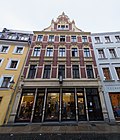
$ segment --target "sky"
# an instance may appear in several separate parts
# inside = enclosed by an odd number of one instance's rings
[[[74,20],[77,27],[82,30],[84,31],[88,31],[93,33],[104,32],[109,32],[120,31],[120,0],[0,0],[0,31],[4,28],[12,29],[16,30],[35,31],[40,31],[48,27],[51,23],[52,19],[56,20],[58,16],[62,14],[63,10],[70,19],[71,21]]]

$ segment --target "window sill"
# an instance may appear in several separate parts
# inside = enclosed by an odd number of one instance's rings
[[[10,88],[5,87],[7,88],[0,87],[0,90],[9,90]]]
[[[103,82],[114,82],[116,80],[103,80]]]
[[[107,60],[109,58],[98,58],[98,60]]]
[[[112,43],[114,42],[105,42],[107,44]]]
[[[7,54],[9,52],[0,52],[2,54]]]
[[[17,68],[6,68],[6,70],[17,70]]]
[[[103,42],[97,42],[94,44],[103,44]]]
[[[24,53],[12,53],[15,55],[22,55]]]
[[[112,59],[120,59],[119,57],[112,57],[114,58],[109,58]]]

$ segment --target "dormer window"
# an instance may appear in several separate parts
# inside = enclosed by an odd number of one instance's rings
[[[67,30],[68,29],[68,25],[61,24],[63,25],[58,25],[58,30]]]

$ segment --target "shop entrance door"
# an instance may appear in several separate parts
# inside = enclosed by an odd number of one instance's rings
[[[87,99],[88,110],[89,120],[92,121],[99,121],[103,120],[102,108],[101,107],[99,96],[97,89],[86,89],[86,93]]]

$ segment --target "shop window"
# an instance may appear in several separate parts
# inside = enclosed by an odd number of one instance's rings
[[[72,48],[72,57],[77,57],[78,55],[78,53],[77,48]]]
[[[65,57],[65,48],[59,48],[59,56],[61,57]]]
[[[40,56],[40,47],[35,47],[34,49],[33,56]]]
[[[110,97],[113,110],[114,116],[117,121],[120,121],[120,93],[109,93],[109,95]]]
[[[72,68],[73,75],[73,79],[78,78],[80,78],[79,71],[79,66],[77,65],[73,65]]]
[[[63,79],[64,77],[65,79],[65,65],[59,65],[58,70],[58,79],[61,75]]]
[[[111,76],[110,73],[109,68],[103,68],[104,79],[107,80],[111,80]]]
[[[45,121],[58,121],[59,117],[59,91],[60,93],[59,89],[55,89],[53,90],[52,88],[52,92],[50,89],[50,92],[48,88],[47,99],[46,105],[45,116]]]
[[[23,93],[20,103],[20,104],[17,115],[16,120],[16,121],[20,122],[18,121],[29,122],[30,122],[31,118],[32,111],[34,100],[34,94],[30,92],[31,93]]]
[[[94,78],[93,70],[92,65],[86,65],[86,70],[88,79],[89,78]]]
[[[75,120],[75,115],[76,117],[75,113],[76,115],[75,106],[75,102],[74,89],[67,89],[69,90],[65,89],[65,91],[63,88],[62,99],[62,118],[63,122],[65,120]]]
[[[84,57],[90,57],[90,52],[89,48],[84,48]]]
[[[28,76],[28,79],[34,79],[35,77],[37,65],[30,65]]]
[[[118,78],[119,80],[120,78],[120,67],[115,67]]]
[[[51,72],[50,74],[51,70],[51,65],[45,65],[44,67],[44,71],[43,78],[46,79],[50,79],[50,76]]]

